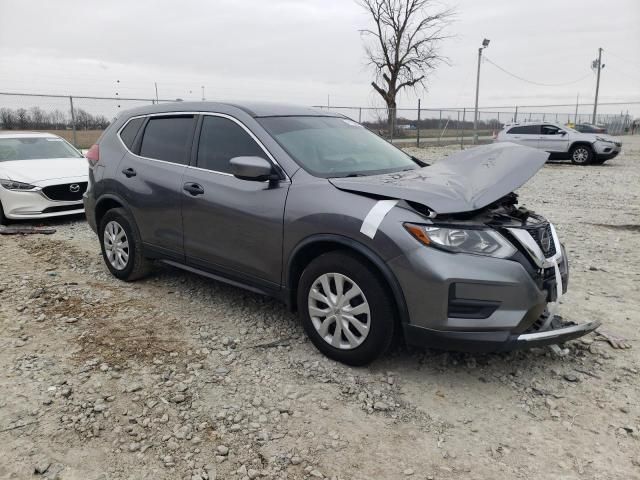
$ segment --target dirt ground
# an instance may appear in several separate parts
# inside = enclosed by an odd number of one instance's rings
[[[628,338],[632,349],[615,349],[594,334],[554,350],[547,348],[515,353],[476,355],[398,348],[367,368],[350,368],[323,358],[306,339],[295,317],[275,301],[169,267],[158,266],[149,278],[129,285],[110,276],[102,263],[96,238],[81,218],[46,222],[58,229],[54,235],[0,236],[0,478],[121,479],[291,479],[314,478],[359,479],[640,479],[640,137],[625,137],[624,154],[602,166],[578,167],[567,164],[547,164],[520,192],[521,202],[553,219],[571,257],[571,279],[561,312],[567,320],[602,320],[603,328]],[[432,148],[411,152],[432,160],[452,150]]]

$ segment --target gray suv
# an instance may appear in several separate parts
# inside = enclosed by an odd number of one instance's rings
[[[299,314],[304,328],[315,346],[329,357],[351,365],[367,364],[386,350],[396,335],[411,344],[446,349],[493,351],[563,342],[596,329],[599,323],[573,324],[552,313],[568,282],[568,258],[552,224],[538,214],[518,206],[515,191],[544,165],[547,153],[507,142],[467,150],[430,166],[410,156],[348,118],[311,109],[275,104],[182,103],[152,105],[122,113],[89,151],[89,187],[83,198],[89,223],[97,233],[106,265],[115,277],[128,281],[144,276],[152,259],[282,300]]]

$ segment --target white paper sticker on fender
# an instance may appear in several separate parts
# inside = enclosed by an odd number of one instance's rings
[[[398,202],[398,200],[380,200],[371,209],[366,216],[361,227],[360,232],[373,239],[383,219],[388,213]]]

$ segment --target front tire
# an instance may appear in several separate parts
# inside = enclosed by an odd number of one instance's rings
[[[0,225],[6,225],[8,224],[8,220],[4,214],[4,210],[3,209],[1,201],[0,204]]]
[[[142,254],[142,243],[134,222],[127,212],[121,208],[116,208],[108,211],[101,220],[99,230],[99,236],[102,254],[106,265],[113,276],[125,281],[132,281],[144,277],[149,271],[150,263]]]
[[[594,158],[594,154],[593,150],[590,146],[581,144],[572,147],[570,151],[570,158],[572,163],[576,165],[582,165],[582,166],[590,164]]]
[[[303,272],[298,285],[297,296],[297,305],[302,324],[312,343],[326,356],[346,364],[356,366],[368,364],[381,355],[387,350],[393,338],[395,323],[395,310],[386,285],[378,273],[371,265],[352,254],[338,251],[326,253],[313,260]]]

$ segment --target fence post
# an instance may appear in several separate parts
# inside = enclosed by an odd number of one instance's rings
[[[390,132],[390,140],[389,138],[390,143],[393,143],[393,137],[395,126],[395,118],[397,111],[393,108],[390,109],[391,113]]]
[[[461,149],[464,149],[463,145],[464,141],[464,130],[465,126],[464,124],[466,116],[466,108],[463,108],[463,114],[461,130],[461,141],[460,145]]]
[[[362,107],[359,107],[359,116],[358,123],[362,123]]]
[[[517,122],[518,108],[517,104],[515,107],[515,111],[513,121],[514,123]]]
[[[442,111],[441,109],[439,112],[439,120],[438,129],[441,133],[438,137],[437,140],[437,144],[439,147],[440,143],[440,139],[442,135]]]
[[[73,146],[77,148],[76,124],[75,119],[75,115],[73,101],[73,97],[69,95],[70,105],[71,120],[72,126],[72,132]]]
[[[418,103],[417,122],[417,126],[416,124],[417,130],[417,141],[416,146],[419,147],[420,145],[420,124],[421,104],[421,99],[418,99]]]

